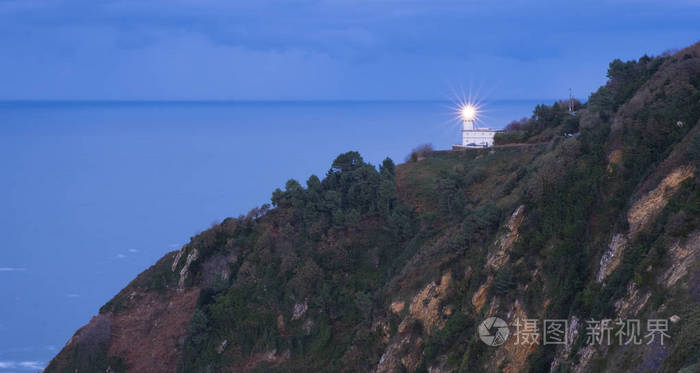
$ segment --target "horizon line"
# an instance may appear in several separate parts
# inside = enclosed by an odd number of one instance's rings
[[[49,104],[54,103],[83,103],[87,104],[92,103],[97,104],[101,103],[144,104],[152,103],[165,104],[185,104],[189,103],[196,104],[223,104],[246,103],[388,103],[411,102],[439,103],[452,102],[451,100],[441,99],[0,99],[0,103],[5,104],[11,103],[24,104],[29,104],[34,103],[38,104],[45,103]],[[548,98],[524,98],[520,99],[506,98],[502,99],[484,100],[487,102],[531,102],[535,101],[550,102],[555,102],[562,99]]]

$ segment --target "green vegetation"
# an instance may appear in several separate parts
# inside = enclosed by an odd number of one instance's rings
[[[294,179],[287,182],[284,190],[278,189],[272,195],[273,210],[266,211],[264,219],[241,219],[228,221],[195,237],[190,245],[201,249],[210,256],[232,250],[242,258],[229,286],[217,291],[209,289],[203,292],[190,324],[190,337],[186,346],[183,370],[190,371],[209,367],[218,369],[243,356],[275,349],[279,351],[289,350],[297,356],[304,356],[297,368],[315,369],[331,362],[361,335],[372,338],[369,326],[372,307],[380,293],[381,285],[402,263],[397,261],[416,225],[414,213],[398,199],[394,182],[395,164],[387,158],[378,169],[366,163],[357,152],[348,152],[337,157],[323,180],[311,176],[304,187]],[[317,322],[310,326],[294,320],[288,312],[309,300],[314,299],[307,312],[315,314]],[[225,340],[235,347],[219,355],[215,348]],[[277,323],[278,314],[288,323],[282,331]],[[196,277],[201,275],[193,268]]]
[[[512,122],[505,127],[503,132],[497,133],[494,138],[495,145],[519,144],[524,143],[535,143],[549,141],[555,138],[576,133],[579,131],[579,117],[572,113],[568,113],[568,102],[562,101],[554,102],[551,106],[545,105],[537,105],[535,108],[531,117]],[[581,103],[575,99],[574,104],[574,109],[577,110],[582,107]]]

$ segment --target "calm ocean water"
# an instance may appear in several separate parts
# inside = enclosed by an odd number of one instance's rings
[[[322,176],[339,153],[355,149],[374,165],[389,155],[398,164],[418,144],[432,143],[435,149],[447,149],[459,140],[459,129],[450,102],[251,102],[239,103],[205,102],[190,103],[174,102],[0,102],[0,234],[2,238],[0,262],[0,371],[33,371],[47,363],[81,325],[135,276],[168,251],[178,248],[197,232],[226,217],[243,214],[253,207],[268,202],[272,191],[294,177],[303,183],[312,173]],[[486,103],[484,125],[500,129],[511,120],[530,115],[535,104],[549,101],[506,101]]]

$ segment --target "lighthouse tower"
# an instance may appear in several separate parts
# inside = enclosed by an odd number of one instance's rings
[[[475,115],[471,115],[465,116],[463,114],[462,119],[462,128],[463,132],[466,131],[472,131],[476,130],[475,122],[476,118]]]
[[[462,144],[458,148],[477,148],[493,146],[494,138],[496,131],[489,128],[478,128],[476,121],[478,114],[477,108],[470,104],[465,104],[460,111],[460,117],[462,120]]]

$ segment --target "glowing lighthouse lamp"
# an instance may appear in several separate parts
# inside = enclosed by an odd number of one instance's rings
[[[474,123],[477,117],[478,112],[476,107],[471,104],[466,104],[461,107],[460,111],[460,115],[463,122],[463,130],[475,130]]]
[[[479,107],[469,102],[462,104],[459,108],[459,118],[462,122],[462,144],[453,146],[453,149],[476,148],[480,148],[493,146],[493,142],[494,136],[497,131],[492,130],[489,128],[479,128],[476,124],[479,117]]]

